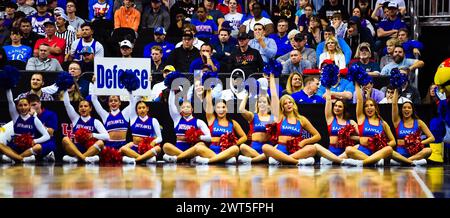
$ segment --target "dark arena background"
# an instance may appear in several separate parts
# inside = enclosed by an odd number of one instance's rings
[[[389,201],[404,198],[422,198],[412,203],[423,209],[431,200],[425,198],[450,199],[450,145],[442,143],[438,159],[428,160],[425,166],[372,166],[356,167],[335,165],[320,165],[320,157],[316,155],[313,166],[271,165],[266,162],[255,164],[217,164],[201,165],[187,161],[179,163],[165,163],[162,152],[157,155],[157,162],[152,164],[103,164],[65,163],[62,159],[65,154],[61,141],[64,136],[74,137],[71,124],[62,101],[55,96],[55,101],[42,101],[42,107],[57,113],[58,127],[54,134],[56,139],[55,162],[51,163],[38,161],[34,163],[0,163],[0,198],[20,198],[42,199],[44,204],[64,207],[66,202],[57,200],[64,198],[75,211],[92,203],[91,198],[136,198],[150,200],[141,202],[129,199],[128,208],[139,209],[148,205],[153,211],[165,206],[170,214],[195,215],[219,214],[221,209],[230,214],[249,213],[272,215],[300,207],[309,207],[319,210],[318,204],[327,204],[332,210],[340,206],[348,209],[350,204],[362,204],[373,209],[372,204],[405,204],[401,201]],[[413,73],[417,77],[410,82],[420,92],[421,103],[414,104],[417,115],[428,125],[438,114],[438,106],[434,101],[424,102],[439,65],[450,56],[450,4],[448,0],[390,0],[393,2],[405,2],[405,12],[400,18],[406,23],[410,38],[424,44],[419,56],[413,57],[423,61],[425,65]],[[167,6],[183,7],[180,2],[184,1],[195,5],[194,15],[201,0],[132,0],[141,14],[141,21],[136,32],[131,28],[117,28],[125,31],[114,31],[115,17],[98,19],[90,17],[90,13],[99,14],[92,7],[98,0],[78,0],[76,4],[76,15],[87,22],[91,18],[94,29],[94,39],[102,43],[105,57],[121,57],[125,55],[118,43],[129,38],[133,45],[131,56],[142,59],[145,45],[154,41],[155,27],[161,22],[151,10],[152,5],[161,5],[172,23],[175,18],[173,12],[167,13]],[[56,70],[49,71],[26,69],[26,61],[7,59],[8,47],[14,18],[7,14],[14,6],[8,0],[0,2],[0,29],[0,44],[5,52],[0,53],[0,66],[13,65],[20,69],[20,81],[12,91],[15,99],[20,93],[30,91],[30,76],[37,71],[43,74],[44,86],[53,84],[61,72]],[[162,145],[167,142],[174,144],[177,140],[167,102],[148,101],[149,115],[159,121],[163,139]],[[328,149],[329,135],[324,113],[325,104],[298,104],[298,112],[307,118],[322,136],[318,143]],[[374,9],[376,0],[308,0],[314,7],[314,13],[320,13],[317,5],[324,7],[335,1],[349,12],[349,17],[343,19],[346,23],[352,15],[352,9],[358,7],[358,2],[368,2],[370,8]],[[294,3],[293,12],[297,12],[299,0],[255,0],[260,2],[273,24],[274,34],[277,34],[277,23],[281,15],[276,15],[280,8],[279,1]],[[8,123],[11,119],[4,87],[0,87],[0,125]],[[173,29],[176,24],[170,23],[165,29],[166,40],[174,45],[182,40],[183,31]],[[391,104],[379,104],[380,115],[389,125],[395,135],[395,129],[392,123]],[[48,11],[54,13],[51,4],[65,9],[70,0],[34,0],[38,4],[48,3]],[[238,122],[247,134],[250,130],[249,124],[238,112],[226,114]],[[218,73],[220,79],[224,84],[237,64],[220,62],[228,71]],[[385,92],[382,88],[389,85],[389,77],[382,76],[373,78],[375,88]],[[368,198],[382,201],[315,201],[324,198]],[[379,64],[383,50],[376,51],[377,36],[371,42],[373,60]],[[163,80],[162,69],[152,71],[152,85]],[[120,10],[124,0],[105,0],[112,3],[109,10]],[[19,209],[21,202],[9,202],[0,199],[0,206],[2,212],[12,203]],[[235,0],[216,0],[217,12],[229,7],[224,4]],[[351,119],[356,120],[356,104],[348,104],[348,111]],[[279,77],[281,90],[285,89],[290,72]],[[247,73],[246,77],[261,78],[263,66],[259,66],[259,71]],[[245,15],[248,10],[249,0],[238,0]],[[319,70],[303,74],[303,81],[312,76],[320,77]],[[239,106],[237,101],[230,100],[226,104],[236,112]],[[206,37],[211,42],[219,43],[216,32]],[[178,56],[176,60],[169,56],[173,64],[192,57]],[[100,208],[105,208],[109,205],[120,207],[121,202],[107,202]],[[221,205],[221,201],[229,203],[251,203],[251,205]],[[100,96],[100,102],[107,111],[106,96]],[[84,71],[82,77],[91,79],[94,72]],[[196,113],[195,117],[206,121],[205,113]],[[69,62],[62,62],[63,71],[68,71]],[[182,72],[193,82],[193,73]],[[190,22],[196,26],[201,25],[187,18],[183,23]],[[127,142],[132,140],[131,130],[127,132]],[[101,120],[93,108],[91,116]],[[79,102],[71,102],[77,111]],[[71,56],[71,52],[62,50],[66,56]],[[129,102],[123,101],[121,108],[127,106]],[[164,198],[154,202],[149,198]],[[306,203],[302,198],[314,198]],[[374,22],[373,26],[376,33],[378,24]],[[443,202],[435,202],[434,209]],[[30,206],[38,203],[31,199]],[[297,27],[293,24],[287,32]],[[215,1],[205,0],[206,5]],[[405,205],[401,209],[411,211]],[[196,203],[204,206],[193,207]],[[131,39],[128,30],[133,33]],[[289,201],[294,198],[298,201]]]

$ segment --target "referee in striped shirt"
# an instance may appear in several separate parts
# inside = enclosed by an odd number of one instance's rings
[[[70,50],[72,43],[76,38],[76,32],[73,30],[68,29],[69,24],[67,15],[65,15],[63,11],[55,11],[55,25],[56,23],[57,30],[55,34],[56,36],[65,40],[66,44],[64,51],[65,56],[64,57],[64,61],[67,61],[70,54]]]

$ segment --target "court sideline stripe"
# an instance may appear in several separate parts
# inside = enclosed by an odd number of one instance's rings
[[[426,185],[423,180],[422,180],[414,169],[412,169],[412,174],[413,176],[419,184],[422,189],[427,197],[428,198],[434,198],[434,196],[431,191]]]

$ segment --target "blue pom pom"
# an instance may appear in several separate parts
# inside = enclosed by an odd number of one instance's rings
[[[267,75],[274,74],[275,77],[279,77],[281,75],[282,69],[282,64],[275,60],[270,60],[267,64],[266,62],[263,68],[263,72]]]
[[[338,81],[339,68],[337,65],[333,64],[329,64],[324,67],[323,67],[321,75],[321,85],[325,87],[329,88],[336,84]]]
[[[408,80],[408,76],[405,74],[401,73],[399,69],[398,68],[394,68],[391,70],[390,79],[390,83],[393,87],[397,89],[401,89]]]
[[[178,78],[186,78],[184,77],[186,76],[181,73],[177,71],[172,71],[174,72],[169,73],[164,80],[164,84],[165,86],[170,88],[172,84],[173,81]]]
[[[10,89],[15,88],[18,83],[20,79],[20,72],[14,67],[10,65],[6,65],[0,73],[0,87],[4,88],[5,89]]]
[[[119,80],[126,89],[130,92],[131,92],[139,88],[140,84],[140,82],[134,71],[128,70],[124,70],[126,71],[121,71],[119,75]]]
[[[368,75],[364,68],[363,68],[357,64],[353,64],[348,71],[348,73],[347,78],[351,81],[357,82],[358,83],[363,86],[368,84],[368,83],[372,82],[372,78]]]
[[[217,85],[216,84],[220,81],[218,78],[218,73],[216,72],[204,72],[202,76],[202,84],[203,86],[207,85],[206,89],[213,88]],[[205,82],[208,80],[208,81],[210,83],[206,84]],[[212,80],[209,80],[208,79],[213,78]]]
[[[59,91],[64,90],[64,91],[70,88],[74,83],[74,79],[70,73],[66,72],[61,72],[58,76],[56,80],[56,84],[58,87],[58,89]]]
[[[244,84],[245,85],[245,89],[249,94],[253,94],[257,95],[259,91],[260,87],[260,85],[259,81],[258,81],[254,79],[250,79],[250,78],[246,80]],[[249,93],[254,90],[249,89],[252,87],[256,87],[256,93]]]

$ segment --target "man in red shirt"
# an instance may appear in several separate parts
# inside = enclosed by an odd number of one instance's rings
[[[65,52],[64,54],[65,44],[66,44],[64,39],[60,38],[55,35],[56,30],[56,26],[54,22],[49,21],[44,23],[45,30],[46,36],[45,38],[39,39],[37,40],[35,45],[34,46],[34,56],[37,57],[38,51],[39,46],[44,43],[49,45],[50,47],[49,46],[50,53],[49,58],[55,58],[61,64],[64,60]]]

